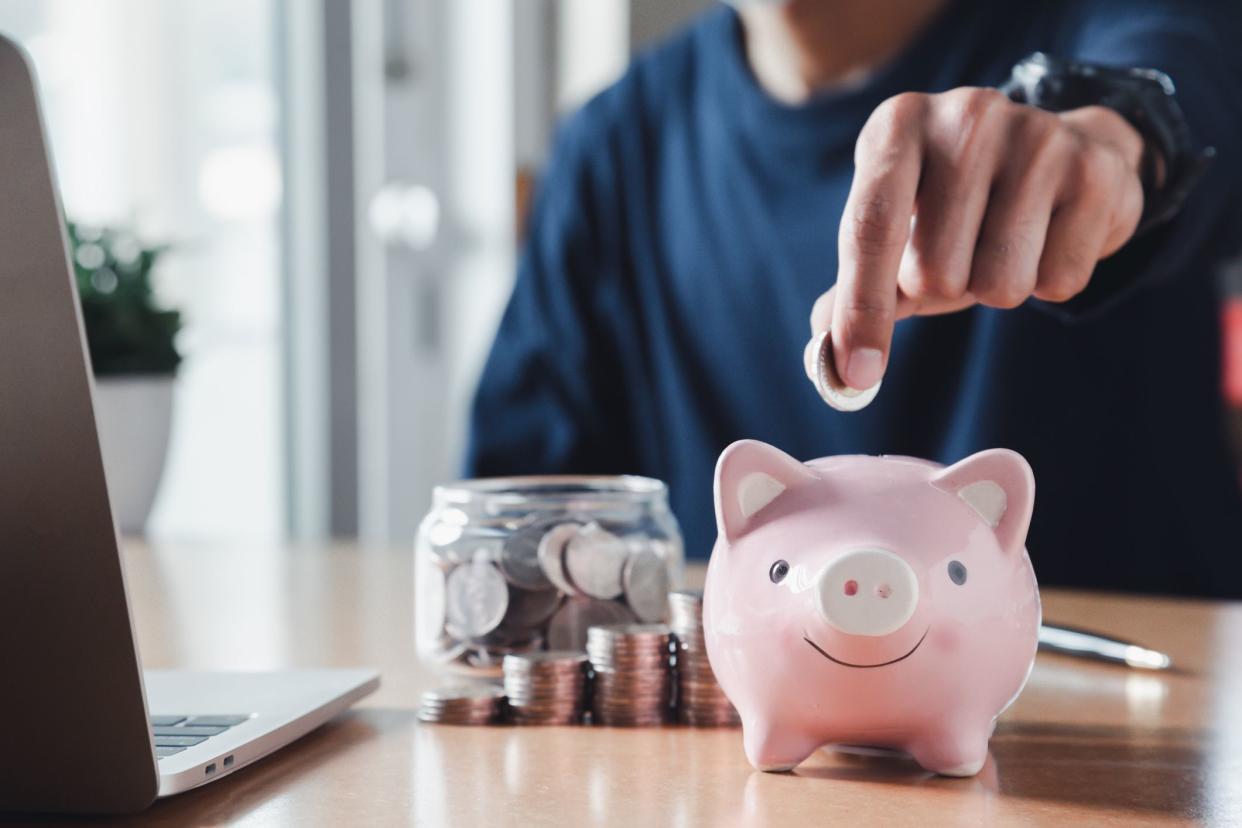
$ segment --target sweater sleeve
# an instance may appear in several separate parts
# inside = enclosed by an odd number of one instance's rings
[[[592,321],[599,268],[606,267],[597,206],[602,195],[599,167],[604,142],[589,111],[579,113],[563,125],[535,196],[515,285],[481,376],[472,407],[465,466],[467,476],[610,471],[624,447],[616,424],[610,421],[608,377],[609,350]]]
[[[1217,264],[1238,252],[1242,233],[1242,202],[1237,195],[1242,186],[1242,49],[1242,3],[1206,0],[1149,0],[1145,2],[1118,3],[1103,1],[1068,4],[1072,10],[1057,44],[1060,55],[1084,61],[1118,66],[1157,69],[1169,75],[1175,83],[1177,100],[1187,119],[1196,145],[1215,147],[1217,157],[1193,189],[1179,214],[1171,221],[1133,239],[1118,252],[1099,263],[1087,289],[1064,304],[1031,303],[1067,320],[1088,318],[1111,307],[1142,288],[1179,278],[1210,279]]]

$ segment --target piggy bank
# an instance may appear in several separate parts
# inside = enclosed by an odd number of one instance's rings
[[[973,776],[983,767],[996,717],[1018,696],[1033,666],[1041,612],[1036,579],[1024,545],[1033,506],[1034,479],[1026,460],[1012,450],[988,449],[948,467],[908,457],[839,456],[802,463],[761,441],[740,441],[721,454],[714,478],[718,534],[704,588],[704,628],[709,661],[721,686],[742,717],[745,753],[753,766],[764,771],[789,771],[826,743],[873,746],[908,752],[924,769],[950,776]]]

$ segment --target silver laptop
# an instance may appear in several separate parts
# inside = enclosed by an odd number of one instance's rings
[[[366,670],[317,670],[263,674],[142,672],[133,635],[117,534],[107,492],[93,412],[91,376],[57,195],[31,65],[17,45],[0,36],[0,714],[0,813],[39,811],[112,813],[141,810],[155,799],[223,778],[312,730],[378,687],[378,675]]]

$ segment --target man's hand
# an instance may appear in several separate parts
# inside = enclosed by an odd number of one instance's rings
[[[909,316],[949,313],[977,304],[1012,309],[1032,296],[1054,302],[1064,302],[1084,290],[1098,261],[1119,249],[1133,234],[1142,213],[1143,195],[1138,171],[1144,140],[1119,114],[1100,106],[1054,114],[1012,102],[996,90],[963,88],[935,95],[908,93],[891,98],[875,110],[862,131],[855,152],[856,172],[839,231],[839,268],[837,284],[817,301],[810,317],[813,335],[831,326],[835,363],[846,386],[868,389],[881,379],[886,365],[895,321]]]

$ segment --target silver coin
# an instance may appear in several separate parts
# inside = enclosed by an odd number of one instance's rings
[[[457,701],[477,701],[484,702],[501,700],[505,697],[503,691],[499,686],[490,684],[478,684],[476,685],[457,685],[432,689],[424,692],[421,699],[425,703],[443,703]]]
[[[554,671],[559,668],[575,674],[581,672],[586,661],[585,655],[581,651],[565,650],[546,650],[527,654],[516,654],[506,660],[505,667],[507,671]]]
[[[442,633],[446,620],[446,577],[444,572],[429,555],[419,555],[416,560],[415,579],[416,611],[416,627],[420,642],[430,642],[437,639]]]
[[[550,590],[554,585],[542,567],[539,552],[540,543],[548,528],[547,523],[526,526],[517,531],[506,539],[500,553],[499,564],[502,573],[511,584],[526,590]]]
[[[442,549],[454,545],[461,537],[464,530],[465,515],[461,514],[461,521],[447,520],[433,512],[426,517],[420,527],[419,536],[425,540],[428,550],[433,554],[439,555]]]
[[[594,625],[590,636],[604,640],[616,642],[616,646],[635,645],[644,645],[650,642],[655,643],[667,643],[671,638],[672,630],[664,623],[649,623],[619,622],[615,623]]]
[[[572,598],[567,600],[550,620],[546,637],[549,650],[585,650],[588,628],[595,625],[621,623],[633,621],[633,614],[626,606],[618,602],[596,600],[588,598]]]
[[[468,649],[461,660],[468,665],[474,676],[483,676],[499,678],[503,678],[503,661],[506,656],[514,653],[529,652],[543,648],[543,637],[535,637],[528,643],[518,645],[500,646],[487,644]]]
[[[469,644],[446,632],[433,641],[423,646],[420,651],[424,656],[438,662],[450,662],[456,660],[465,653]]]
[[[583,527],[568,541],[565,551],[565,568],[571,582],[587,595],[601,599],[617,598],[623,592],[622,573],[627,557],[626,546],[620,538],[596,524],[590,524]]]
[[[440,550],[440,556],[443,562],[449,566],[466,564],[477,562],[498,561],[501,555],[504,541],[502,536],[491,534],[482,534],[480,529],[469,534],[465,534],[455,543]]]
[[[643,549],[630,557],[624,568],[622,577],[624,593],[627,603],[641,621],[654,622],[663,620],[667,616],[669,579],[668,570],[663,559],[651,549]]]
[[[882,383],[878,382],[870,388],[862,390],[853,389],[845,385],[836,369],[830,330],[826,330],[811,340],[804,351],[804,368],[822,399],[831,407],[841,412],[851,412],[860,410],[870,404],[878,393]]]
[[[543,648],[543,636],[539,631],[526,629],[513,628],[507,629],[501,626],[484,636],[472,639],[467,642],[473,649],[484,649],[490,652],[499,662],[505,654],[529,652]]]
[[[580,524],[574,523],[563,523],[552,527],[542,534],[538,544],[537,555],[541,568],[548,580],[566,595],[575,595],[580,593],[567,576],[565,570],[565,551],[568,541],[579,532]]]
[[[485,635],[498,627],[503,619],[509,603],[509,592],[505,580],[495,566],[486,562],[477,560],[472,563],[457,567],[446,578],[447,601],[446,612],[449,626],[463,637],[474,638]]]

